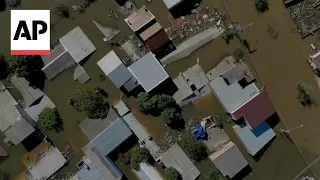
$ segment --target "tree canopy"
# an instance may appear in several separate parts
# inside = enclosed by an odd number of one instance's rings
[[[223,128],[223,124],[226,123],[232,122],[231,121],[230,115],[229,117],[227,114],[223,113],[218,113],[218,114],[214,116],[214,121],[217,127],[222,128]]]
[[[210,173],[206,178],[206,180],[227,180],[227,178],[223,176],[219,170],[218,169],[214,169],[214,170],[210,172]]]
[[[255,7],[257,11],[261,13],[266,12],[269,8],[267,0],[255,0]]]
[[[168,126],[173,127],[173,128],[178,126],[178,124],[182,118],[181,114],[174,108],[166,108],[162,113],[164,122],[168,125]]]
[[[182,137],[179,144],[180,144],[182,148],[186,151],[187,155],[192,159],[196,161],[200,161],[205,158],[207,157],[207,149],[203,142],[199,140],[198,140],[190,133],[185,133]]]
[[[234,38],[235,34],[234,30],[232,25],[230,25],[230,26],[226,28],[222,35],[222,38],[226,41],[227,45],[230,41],[231,40]]]
[[[155,98],[157,103],[157,107],[162,111],[168,108],[174,107],[176,106],[176,102],[173,97],[165,94],[161,94],[159,95],[155,95],[154,98]]]
[[[240,48],[236,48],[235,50],[234,48],[233,55],[234,59],[235,57],[236,62],[240,62],[244,56],[244,53],[242,49]]]
[[[55,14],[61,17],[68,18],[70,17],[69,12],[69,10],[67,6],[63,4],[59,4],[55,6],[54,9]]]
[[[311,87],[306,84],[305,82],[301,81],[299,81],[297,85],[298,93],[298,97],[297,97],[301,104],[305,106],[310,105],[312,104],[311,91]]]
[[[48,108],[46,108],[42,110],[38,117],[39,117],[39,121],[40,125],[44,127],[49,130],[54,130],[58,131],[62,129],[63,129],[63,125],[62,120],[58,112],[57,108],[52,108],[54,109]]]
[[[131,168],[135,169],[140,166],[139,165],[140,162],[147,162],[151,163],[153,159],[149,152],[146,148],[141,148],[137,145],[133,147],[130,152],[130,164]]]
[[[5,62],[5,58],[1,53],[0,56],[0,79],[6,79],[9,73],[9,71],[8,67],[9,67],[6,61]]]
[[[30,83],[31,86],[34,86],[42,89],[45,78],[44,74],[41,69],[44,65],[42,60],[40,56],[24,56],[14,55],[16,56],[11,56],[9,60],[9,66],[10,70],[16,74],[17,76],[26,78]]]
[[[170,167],[168,168],[167,168],[164,170],[165,180],[181,180],[182,178],[178,171],[175,169],[171,167]]]
[[[74,91],[69,99],[69,102],[77,111],[82,112],[86,112],[89,118],[96,119],[103,119],[107,117],[109,106],[105,98],[100,92],[101,91],[97,88],[88,88],[82,87]]]
[[[136,101],[141,112],[148,114],[149,113],[153,111],[157,108],[157,100],[156,98],[152,98],[148,93],[144,92],[140,93],[139,92],[137,99],[136,97]]]

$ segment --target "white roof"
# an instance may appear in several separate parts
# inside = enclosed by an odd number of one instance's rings
[[[59,150],[55,147],[51,146],[51,147],[48,151],[43,154],[41,159],[37,162],[30,167],[32,168],[27,167],[29,171],[35,179],[39,179],[37,180],[43,179],[47,179],[51,176],[68,162],[66,160],[63,156]]]
[[[97,63],[98,65],[102,70],[108,77],[118,89],[120,87],[132,77],[132,75],[128,70],[114,51],[112,50],[99,61]]]
[[[233,128],[236,134],[242,142],[247,150],[249,154],[253,156],[259,152],[265,145],[273,139],[276,135],[272,128],[269,126],[267,122],[263,122],[257,127],[253,130],[252,130],[247,126],[242,127],[238,125],[234,125]]]
[[[243,156],[240,151],[234,143],[230,141],[230,142],[223,147],[224,148],[219,151],[215,152],[209,156],[209,157],[214,164],[220,171],[224,176],[229,176],[227,177],[232,178],[248,165],[248,163]]]
[[[183,179],[188,180],[193,180],[197,178],[200,174],[200,172],[197,168],[192,162],[189,158],[178,145],[179,144],[174,144],[173,146],[160,157],[161,162],[168,168],[171,167],[175,168],[182,176]]]
[[[168,78],[169,76],[162,66],[152,53],[151,51],[144,56],[130,66],[129,65],[128,69],[138,81],[147,93],[148,92],[149,92]]]
[[[210,83],[210,85],[218,98],[224,107],[227,112],[230,113],[234,112],[237,108],[248,100],[257,93],[259,92],[259,90],[254,83],[252,83],[244,88],[243,88],[238,84],[240,83],[234,83],[230,85],[227,85],[225,81],[222,77],[218,77],[218,78]]]
[[[183,1],[185,0],[163,0],[168,9],[171,9],[172,8]]]
[[[138,10],[139,11],[134,12],[128,17],[125,20],[125,21],[134,32],[138,30],[144,26],[155,18],[153,14],[144,6],[143,7]]]
[[[70,54],[77,63],[78,63],[84,59],[96,50],[96,48],[85,34],[78,25],[77,27],[72,30],[61,38],[59,40],[60,42],[63,46]]]

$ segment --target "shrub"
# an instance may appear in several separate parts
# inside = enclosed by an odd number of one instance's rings
[[[70,17],[69,12],[69,11],[68,7],[63,4],[59,4],[55,6],[54,9],[54,10],[56,14],[57,15],[61,17],[68,18]]]
[[[297,85],[298,93],[298,97],[297,97],[301,104],[305,106],[307,105],[311,105],[312,104],[311,91],[311,87],[306,84],[305,82],[301,81],[299,81]]]
[[[122,166],[125,165],[129,165],[130,163],[131,156],[130,151],[125,153],[120,153],[119,156],[119,161]]]
[[[233,52],[233,57],[235,58],[236,62],[238,62],[239,63],[242,59],[244,57],[244,53],[242,49],[240,48],[236,48]]]
[[[165,94],[161,94],[159,95],[155,95],[154,98],[156,98],[157,106],[159,109],[163,111],[163,110],[171,107],[175,107],[176,106],[176,102],[173,97]]]
[[[268,10],[269,8],[267,0],[255,0],[255,7],[258,12],[262,13]]]
[[[39,115],[39,122],[41,125],[42,126],[49,130],[54,130],[58,131],[62,129],[62,120],[56,108],[50,109],[52,108],[44,108]]]
[[[170,167],[168,168],[167,168],[164,170],[165,180],[181,180],[182,178],[178,171],[175,169],[171,167]]]
[[[214,170],[210,172],[210,174],[204,179],[209,180],[227,180],[227,178],[223,176],[219,170],[218,169],[214,169]]]
[[[191,133],[187,133],[183,135],[180,141],[180,144],[181,146],[186,152],[190,158],[196,161],[200,161],[208,156],[206,147],[201,140],[197,140]]]
[[[9,180],[10,178],[9,174],[4,172],[0,172],[0,180]]]
[[[164,122],[169,126],[171,127],[175,127],[179,122],[182,118],[181,114],[177,112],[178,111],[174,108],[166,108],[162,113]]]
[[[151,112],[157,108],[157,100],[156,98],[152,98],[148,93],[143,92],[143,93],[138,94],[138,98],[137,96],[136,101],[141,112],[145,113],[147,114]]]
[[[97,88],[87,88],[81,87],[73,92],[71,97],[69,99],[69,104],[73,106],[77,111],[82,112],[87,112],[88,117],[94,119],[102,119],[106,118],[108,113],[109,105],[106,101],[105,97],[101,94],[99,89]]]
[[[232,26],[232,25],[228,27],[227,27],[224,32],[223,31],[222,38],[226,41],[227,45],[230,41],[231,40],[234,38],[235,34],[234,30]]]
[[[130,164],[131,168],[135,169],[140,166],[139,165],[140,162],[152,162],[153,159],[149,152],[146,148],[141,148],[138,146],[134,146],[130,152]]]
[[[223,128],[223,124],[225,123],[229,123],[231,120],[230,116],[227,116],[229,115],[222,113],[220,113],[215,116],[214,117],[214,123],[215,123],[217,127],[222,128]]]

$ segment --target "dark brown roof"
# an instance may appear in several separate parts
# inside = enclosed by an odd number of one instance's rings
[[[145,43],[152,53],[153,52],[154,52],[165,45],[165,44],[169,42],[170,40],[165,31],[163,30],[165,29],[162,29],[156,33],[145,41]]]
[[[268,96],[267,92],[263,91],[257,95],[249,101],[232,113],[236,120],[240,119],[240,118],[244,117],[251,128],[252,129],[256,128],[259,125],[266,120],[272,115],[277,112],[276,111],[271,101]]]

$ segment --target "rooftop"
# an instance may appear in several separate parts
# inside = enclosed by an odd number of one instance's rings
[[[228,144],[227,144],[219,151],[212,153],[209,157],[214,164],[216,168],[218,168],[222,174],[222,175],[227,176],[230,178],[232,178],[248,165],[248,163],[241,153],[240,151],[234,143],[230,141]]]
[[[23,97],[25,105],[28,107],[32,105],[33,103],[45,95],[44,94],[40,89],[34,89],[33,87],[29,86],[29,82],[24,78],[22,77],[18,77],[15,75],[11,77],[10,81],[13,85],[14,86],[20,91]]]
[[[125,84],[132,76],[132,75],[130,72],[122,62],[121,60],[113,50],[112,50],[99,61],[97,63],[98,65],[101,69],[113,83],[117,88],[118,88]]]
[[[89,146],[87,145],[82,149],[86,156],[90,161],[95,168],[101,173],[102,177],[99,179],[97,180],[105,180],[103,179],[110,180],[121,180],[121,179],[123,175],[110,159],[108,158],[104,155],[94,146]],[[83,174],[81,171],[82,178],[83,177],[85,178],[82,180],[94,180],[92,179],[85,179],[86,177],[88,178],[92,178],[95,176],[89,177],[87,176],[88,171],[84,170]],[[95,174],[96,177],[99,174]]]
[[[138,35],[145,41],[146,40],[155,34],[162,29],[164,28],[157,22],[151,26],[147,29]]]
[[[252,82],[254,79],[247,65],[243,63],[241,63],[229,70],[222,74],[221,77],[222,77],[230,84],[232,84],[244,79],[247,82]]]
[[[82,121],[79,125],[83,133],[87,136],[89,140],[92,140],[101,133],[107,128],[111,126],[114,122],[120,118],[119,116],[113,108],[109,108],[109,111],[107,117],[104,119],[93,119],[87,118]]]
[[[234,58],[231,56],[227,56],[229,57],[226,57],[215,67],[207,73],[206,74],[206,75],[210,82],[211,81],[212,81],[219,77],[219,76],[223,74],[231,69],[236,66]]]
[[[78,63],[80,62],[96,50],[96,48],[85,34],[78,25],[77,27],[72,30],[68,33],[59,39],[59,40],[62,45],[70,54],[73,59]]]
[[[172,167],[176,169],[182,176],[183,179],[193,180],[197,178],[200,174],[200,172],[197,168],[183,151],[178,145],[179,144],[174,144],[173,146],[160,157],[161,162],[167,167]]]
[[[168,9],[170,9],[174,7],[183,1],[185,0],[163,0]]]
[[[159,173],[154,166],[150,165],[147,163],[141,162],[139,165],[139,166],[135,171],[141,180],[163,180],[162,176]]]
[[[232,114],[236,121],[237,120],[243,117],[244,117],[246,121],[248,126],[252,129],[256,128],[258,126],[276,112],[276,111],[273,105],[268,96],[268,94],[266,91],[262,91],[253,97],[247,102],[237,109]]]
[[[243,88],[241,87],[239,83],[234,83],[230,85],[227,84],[225,80],[222,77],[218,77],[218,78],[211,82],[210,85],[215,93],[217,97],[228,113],[232,113],[239,107],[244,103],[247,101],[256,94],[259,90],[254,83],[252,83]]]
[[[13,124],[5,131],[3,133],[6,137],[10,139],[10,141],[16,145],[17,145],[26,138],[33,132],[36,130],[23,118],[18,121],[17,121]]]
[[[47,95],[44,95],[39,104],[33,105],[34,106],[24,108],[25,112],[35,121],[37,122],[38,118],[38,116],[44,108],[53,108],[57,107],[55,105]]]
[[[34,179],[47,179],[51,176],[66,164],[67,162],[66,160],[58,149],[50,144],[49,142],[44,142],[40,144],[35,148],[35,149],[30,152],[26,153],[22,158],[22,162],[31,174]]]
[[[251,130],[248,126],[244,126],[234,125],[233,128],[236,134],[242,142],[250,155],[255,156],[265,145],[273,139],[276,135],[272,128],[269,126],[267,122],[262,122],[260,125],[253,130]]]
[[[191,88],[192,85],[194,85],[196,89],[200,89],[201,88],[207,84],[209,83],[209,81],[206,76],[202,68],[199,64],[197,64],[189,68],[184,72],[181,74],[185,77],[184,78]]]
[[[135,32],[141,28],[154,19],[155,19],[154,15],[144,6],[137,11],[133,13],[128,17],[125,20],[126,22],[133,31]]]
[[[153,35],[148,38],[145,42],[146,45],[150,51],[155,52],[159,49],[161,48],[170,41],[170,40],[164,29],[161,29]]]
[[[128,67],[128,69],[138,81],[142,86],[146,92],[149,92],[160,84],[168,78],[169,76],[162,66],[159,62],[151,52],[149,52],[144,56]],[[152,76],[149,75],[151,74]]]
[[[173,79],[174,84],[177,86],[178,90],[173,96],[177,103],[179,103],[183,101],[192,95],[193,95],[193,92],[189,85],[186,81],[182,75],[182,74],[179,75]]]

